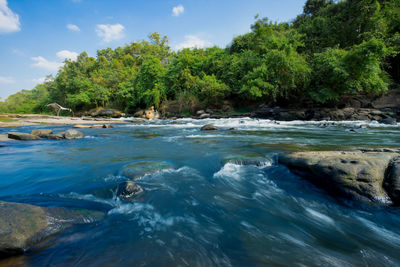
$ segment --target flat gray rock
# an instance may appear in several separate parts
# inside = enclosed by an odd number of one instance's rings
[[[18,140],[28,141],[31,140],[40,140],[40,137],[35,135],[25,133],[15,132],[9,132],[8,134],[8,138]]]
[[[386,172],[392,160],[400,155],[395,152],[385,152],[363,151],[356,150],[354,151],[330,151],[308,152],[297,152],[279,155],[279,162],[296,171],[300,171],[300,175],[308,179],[315,184],[336,195],[366,202],[370,202],[391,203],[391,200],[382,185],[384,181]]]

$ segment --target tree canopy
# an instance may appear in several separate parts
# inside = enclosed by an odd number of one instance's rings
[[[256,18],[250,32],[235,37],[226,48],[213,47],[201,49],[197,48],[174,51],[169,47],[168,38],[157,33],[151,33],[146,40],[131,43],[115,49],[109,48],[98,50],[96,57],[91,57],[83,51],[76,60],[66,60],[54,78],[50,77],[30,91],[24,90],[13,95],[0,104],[0,112],[14,112],[23,113],[42,112],[46,103],[55,102],[78,111],[82,111],[98,107],[111,107],[132,113],[137,109],[153,106],[157,108],[170,101],[195,102],[205,106],[218,106],[227,100],[238,106],[250,103],[269,102],[284,102],[291,103],[305,100],[323,104],[327,102],[334,103],[343,95],[360,94],[381,94],[386,92],[390,83],[400,83],[400,0],[306,0],[303,12],[290,22],[275,23],[265,18]]]

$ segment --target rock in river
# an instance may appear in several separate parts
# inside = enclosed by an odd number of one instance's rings
[[[67,140],[73,139],[77,139],[85,137],[83,133],[73,129],[70,129],[66,131],[64,135],[65,139],[69,139]]]
[[[74,224],[90,223],[103,218],[104,214],[100,212],[85,210],[70,210],[62,208],[48,207],[43,207],[19,203],[13,203],[0,201],[0,257],[4,257],[22,253],[27,249],[49,236],[53,234],[57,233]]]
[[[203,125],[205,126],[201,127],[201,131],[212,131],[217,130],[219,129],[215,126],[211,124],[206,124],[208,125]]]
[[[49,139],[58,140],[64,139],[64,134],[50,134],[48,137]]]
[[[392,161],[389,167],[387,174],[387,179],[385,179],[384,186],[395,205],[400,205],[400,158],[396,158],[396,159]]]
[[[132,200],[138,195],[142,193],[143,191],[142,187],[131,181],[127,181],[120,183],[118,187],[117,194],[118,197],[123,200]]]
[[[32,135],[38,136],[42,138],[48,138],[49,135],[53,133],[54,132],[50,129],[36,129],[34,130],[33,130],[29,133]]]
[[[330,151],[308,152],[297,152],[285,154],[279,156],[279,162],[296,171],[300,171],[299,174],[319,186],[331,193],[338,196],[366,202],[376,202],[391,203],[390,198],[383,188],[384,179],[388,168],[393,159],[399,156],[398,151],[388,150],[356,150],[352,151]],[[388,187],[392,187],[391,183]]]
[[[9,132],[8,134],[8,138],[18,140],[23,140],[25,141],[30,140],[38,140],[41,138],[38,136],[34,135],[25,133],[13,132]]]

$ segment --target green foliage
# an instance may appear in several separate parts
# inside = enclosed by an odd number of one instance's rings
[[[157,33],[151,33],[146,40],[131,43],[114,49],[108,48],[97,50],[97,57],[89,57],[86,52],[82,52],[75,61],[67,60],[54,79],[50,77],[42,84],[30,91],[24,90],[11,96],[0,104],[0,112],[14,112],[27,113],[48,111],[44,106],[51,102],[56,102],[77,112],[99,107],[111,107],[134,113],[135,109],[153,106],[166,110],[168,105],[174,106],[178,113],[192,113],[199,107],[213,106],[217,107],[227,100],[238,106],[257,103],[263,101],[275,101],[281,103],[290,103],[294,100],[310,100],[321,103],[337,101],[342,94],[376,94],[385,92],[391,80],[400,83],[400,0],[306,0],[303,11],[292,23],[274,23],[265,18],[255,20],[250,32],[235,37],[227,48],[185,49],[178,51],[171,51],[168,42],[168,38]]]
[[[199,92],[200,98],[202,100],[208,105],[208,104],[212,104],[217,105],[219,101],[221,101],[229,91],[229,89],[226,84],[225,84],[217,79],[214,74],[210,76],[205,74],[202,78],[197,81],[196,86],[197,91]]]
[[[313,83],[312,90],[309,92],[313,100],[320,102],[324,102],[332,100],[337,100],[341,94],[372,93],[382,93],[386,91],[388,86],[384,71],[380,67],[380,63],[382,59],[387,53],[387,49],[382,41],[375,39],[371,39],[370,41],[354,46],[351,50],[335,49],[328,48],[325,52],[315,54],[313,58],[312,69],[313,67]]]
[[[45,111],[45,106],[48,95],[46,84],[38,84],[34,89],[30,90],[23,90],[8,97],[4,102],[0,102],[0,113],[20,113],[24,114],[33,113],[39,113]]]

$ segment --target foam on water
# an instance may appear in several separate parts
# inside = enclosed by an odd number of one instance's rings
[[[305,209],[312,217],[312,218],[317,220],[326,224],[329,224],[333,225],[335,224],[334,220],[329,217],[329,216],[322,214],[322,213],[310,208],[305,208]]]
[[[240,165],[235,164],[231,163],[226,163],[218,172],[213,175],[214,178],[232,178],[235,180],[239,181],[243,179],[243,174],[242,176],[243,170],[242,172],[243,167]]]

